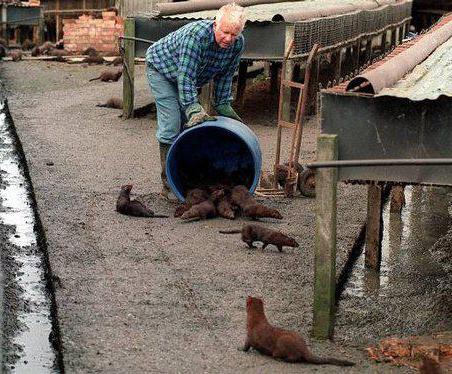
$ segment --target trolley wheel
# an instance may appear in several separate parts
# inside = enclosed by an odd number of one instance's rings
[[[299,174],[298,183],[298,188],[302,195],[312,198],[316,196],[315,191],[315,174],[313,170],[311,169],[305,169]]]

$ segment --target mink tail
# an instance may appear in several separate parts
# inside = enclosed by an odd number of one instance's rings
[[[100,75],[99,77],[93,78],[88,81],[92,81],[100,79]]]
[[[167,215],[157,214],[155,214],[151,217],[158,218],[169,218],[169,216]]]
[[[98,104],[95,106],[100,107],[108,107],[108,105],[106,104]]]
[[[226,234],[235,234],[240,233],[243,231],[240,229],[237,229],[233,230],[219,230],[219,233]]]
[[[323,358],[313,356],[306,360],[308,363],[317,364],[326,364],[340,366],[354,366],[355,364],[354,362],[346,361],[348,360],[343,360],[332,358]]]

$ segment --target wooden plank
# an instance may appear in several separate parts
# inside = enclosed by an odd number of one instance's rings
[[[313,336],[317,338],[324,339],[330,338],[333,332],[334,322],[335,289],[336,267],[336,237],[337,191],[337,168],[323,168],[316,171],[316,234],[314,268],[314,287]],[[317,149],[317,157],[318,161],[324,161],[337,160],[338,152],[337,139],[337,135],[327,135],[326,134],[318,136]]]
[[[291,129],[295,128],[295,124],[291,122],[288,122],[283,120],[279,120],[278,122],[278,126],[289,129]]]
[[[132,40],[128,40],[124,39],[124,45],[125,49],[124,56],[123,89],[123,119],[133,118],[134,98],[134,69],[135,47],[135,42]],[[135,18],[126,18],[124,26],[124,35],[128,37],[135,37]]]
[[[293,81],[285,80],[283,80],[283,84],[286,86],[292,87],[294,88],[303,89],[304,85],[304,84]]]
[[[374,270],[379,270],[381,259],[381,249],[382,227],[382,190],[380,186],[376,185],[369,185],[368,190],[367,217],[365,247],[366,245],[365,254],[365,266]]]

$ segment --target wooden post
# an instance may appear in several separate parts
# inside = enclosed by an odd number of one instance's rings
[[[316,235],[314,269],[315,278],[314,285],[313,337],[324,339],[332,337],[334,325],[334,319],[336,264],[336,237],[337,185],[337,168],[323,168],[317,170],[315,177],[316,179]],[[317,145],[317,157],[318,161],[323,161],[336,160],[338,155],[337,142],[337,135],[319,135]]]
[[[395,47],[397,43],[397,33],[396,35],[397,28],[392,28],[391,31],[391,47]]]
[[[210,82],[206,84],[201,88],[201,92],[199,96],[199,99],[200,103],[206,111],[207,113],[212,114],[213,109],[212,100],[213,94],[213,90],[214,86],[212,81],[210,81]]]
[[[282,119],[287,120],[285,121],[290,121],[291,94],[291,87],[285,86],[282,91],[283,98],[282,111]],[[286,80],[292,80],[293,76],[294,63],[292,60],[288,59],[285,64],[285,71],[281,71],[281,80],[284,76]],[[288,48],[294,37],[294,31],[295,29],[293,25],[286,26],[285,39],[285,46],[284,50],[287,51]]]
[[[124,39],[124,45],[125,49],[124,56],[123,89],[123,119],[133,118],[134,98],[134,70],[135,48],[135,40],[128,40]],[[128,37],[135,37],[135,18],[126,18],[124,26],[124,35]]]
[[[1,3],[2,18],[1,16],[2,24],[2,37],[6,42],[8,46],[9,44],[9,39],[7,33],[7,5],[8,4],[4,3],[2,5]]]
[[[332,71],[331,74],[332,80],[338,82],[341,76],[341,72],[342,54],[342,48],[339,49],[332,53],[331,58],[331,67]]]
[[[246,87],[247,76],[248,62],[246,61],[241,61],[239,67],[237,83],[237,89],[236,102],[239,107],[243,107],[244,103],[244,95]]]
[[[390,213],[395,213],[400,214],[402,209],[405,204],[404,186],[402,185],[394,185],[391,189],[390,211]]]
[[[365,57],[365,63],[371,61],[372,57],[372,38],[368,38],[366,42]]]
[[[278,75],[281,65],[279,62],[270,62],[270,92],[277,95],[279,90],[278,79]]]
[[[311,68],[311,76],[309,85],[308,90],[309,90],[308,95],[306,111],[306,115],[312,115],[316,114],[317,110],[317,95],[319,91],[319,72],[320,58],[318,55],[313,61]]]
[[[60,7],[60,0],[56,0],[56,4],[55,23],[56,27],[55,34],[56,41],[57,43],[59,39],[60,25],[60,13],[59,15]]]
[[[380,50],[381,48],[381,52],[383,55],[386,51],[386,45],[387,35],[387,31],[386,31],[382,34],[381,39],[381,45]]]
[[[361,43],[361,39],[359,39],[355,44],[353,47],[353,53],[352,57],[353,59],[352,66],[352,70],[354,76],[356,70],[359,68],[360,64],[360,55]]]
[[[381,249],[382,227],[382,188],[378,185],[375,184],[368,187],[367,219],[366,230],[366,236],[365,243],[366,247],[365,254],[365,266],[374,270],[379,270],[381,259]]]

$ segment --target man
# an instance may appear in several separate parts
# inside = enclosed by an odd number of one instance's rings
[[[180,133],[183,124],[187,127],[192,127],[206,121],[217,119],[208,115],[198,100],[197,89],[213,79],[214,85],[214,103],[216,111],[219,115],[241,120],[231,106],[232,97],[231,92],[233,75],[239,64],[244,47],[244,39],[241,34],[246,21],[243,8],[234,4],[228,4],[219,9],[215,21],[209,20],[196,21],[186,25],[156,42],[146,52],[147,75],[150,87],[155,99],[157,111],[157,131],[156,136],[159,142],[161,164],[162,196],[167,197],[170,192],[165,170],[167,154],[170,146]]]

